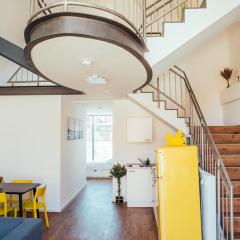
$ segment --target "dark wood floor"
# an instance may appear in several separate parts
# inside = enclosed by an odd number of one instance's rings
[[[157,229],[154,218],[152,208],[128,208],[125,206],[117,206],[111,202],[112,198],[112,185],[110,181],[102,180],[90,180],[84,190],[60,213],[49,213],[50,224],[50,228],[44,232],[44,240],[157,240]]]

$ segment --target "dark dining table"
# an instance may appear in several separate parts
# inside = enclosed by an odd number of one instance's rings
[[[33,192],[35,196],[36,190],[36,188],[42,184],[38,183],[1,183],[0,186],[0,192],[4,192],[7,194],[18,195],[19,201],[19,216],[22,217],[23,217],[23,197],[22,199],[23,194],[24,194],[30,191],[34,191]],[[39,211],[37,211],[37,214],[39,218]]]

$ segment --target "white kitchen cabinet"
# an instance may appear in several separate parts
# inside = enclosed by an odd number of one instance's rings
[[[128,168],[127,173],[127,206],[130,207],[152,207],[152,179],[151,168],[149,167],[136,167],[134,168]]]
[[[129,117],[127,121],[127,138],[128,142],[152,142],[152,118],[150,117]]]

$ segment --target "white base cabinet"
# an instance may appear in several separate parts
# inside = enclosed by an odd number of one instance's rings
[[[134,168],[128,168],[127,173],[127,206],[130,207],[153,207],[152,200],[152,177],[151,168],[147,167],[138,167]]]

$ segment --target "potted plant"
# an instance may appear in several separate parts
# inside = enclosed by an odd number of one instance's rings
[[[119,163],[114,165],[113,166],[111,170],[110,171],[110,175],[111,173],[110,177],[112,177],[116,178],[118,186],[118,196],[116,196],[116,204],[123,204],[123,196],[121,196],[121,178],[125,176],[127,174],[127,170],[125,166],[123,165],[122,167]]]
[[[227,88],[231,87],[230,86],[230,79],[232,75],[232,71],[234,70],[228,68],[224,68],[224,70],[222,71],[220,71],[221,76],[227,81]]]

